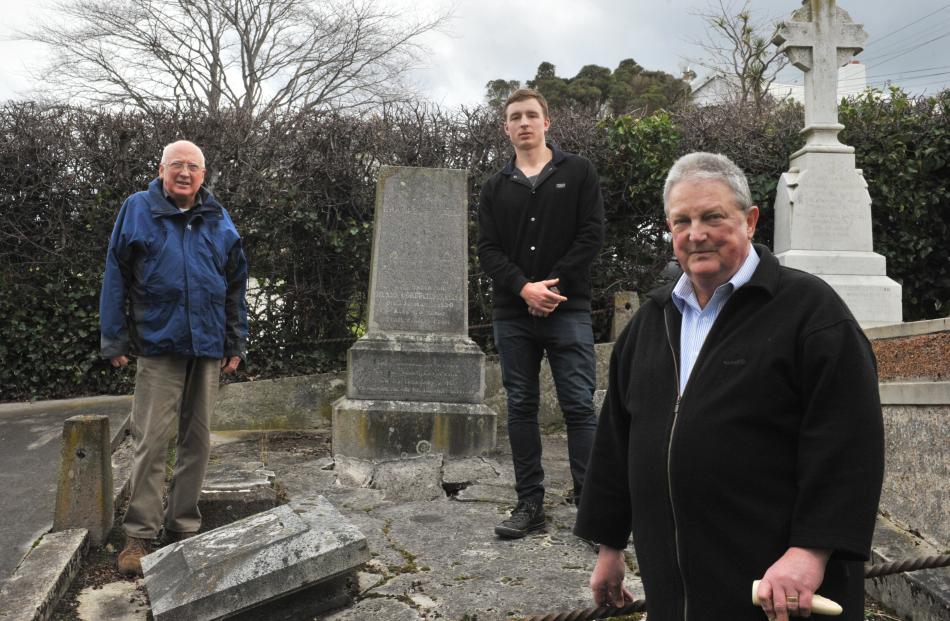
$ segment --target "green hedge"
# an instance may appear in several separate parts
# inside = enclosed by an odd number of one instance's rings
[[[479,187],[511,154],[496,114],[488,108],[451,111],[421,106],[390,109],[367,119],[332,114],[273,119],[261,124],[239,116],[148,117],[28,103],[0,106],[0,401],[128,392],[133,371],[114,372],[98,360],[98,294],[105,251],[117,210],[126,196],[145,187],[155,174],[163,145],[184,136],[203,146],[208,160],[207,182],[231,212],[244,238],[252,274],[259,286],[253,293],[248,365],[240,380],[301,374],[343,367],[346,349],[362,329],[366,303],[376,171],[381,164],[463,168],[470,171],[470,322],[473,338],[490,351],[490,287],[474,259],[476,198]],[[664,174],[677,155],[697,149],[725,152],[748,171],[754,198],[764,211],[756,237],[770,246],[774,189],[790,153],[800,146],[801,108],[781,105],[752,116],[721,107],[660,112],[640,120],[626,116],[597,120],[579,112],[563,111],[553,120],[552,137],[563,148],[586,155],[599,167],[609,230],[605,246],[595,264],[595,329],[600,340],[606,338],[614,291],[650,289],[671,257],[662,216],[661,193]],[[889,274],[903,284],[905,320],[944,316],[950,296],[945,247],[948,217],[948,170],[947,95],[915,102],[895,92],[889,100],[870,98],[843,106],[844,141],[855,146],[872,191],[876,249],[887,257]]]

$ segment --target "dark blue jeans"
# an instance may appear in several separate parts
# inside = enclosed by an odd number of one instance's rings
[[[538,419],[540,397],[539,374],[543,354],[547,354],[567,430],[569,459],[575,498],[579,498],[596,428],[596,417],[593,404],[595,385],[595,355],[590,313],[584,312],[555,312],[545,318],[529,317],[493,321],[494,339],[500,359],[508,409],[507,425],[513,460],[518,500],[544,501],[544,474],[541,462],[542,448]]]

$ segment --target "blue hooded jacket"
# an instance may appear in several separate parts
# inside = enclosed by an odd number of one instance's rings
[[[100,300],[101,354],[104,359],[131,353],[144,356],[177,354],[194,357],[222,358],[236,356],[245,358],[247,334],[246,284],[248,271],[240,237],[229,215],[212,194],[202,187],[199,191],[201,203],[183,213],[164,196],[161,178],[155,178],[146,191],[135,193],[126,200],[119,213],[110,239]]]

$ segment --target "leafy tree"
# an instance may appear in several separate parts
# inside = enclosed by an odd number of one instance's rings
[[[52,96],[95,105],[129,107],[152,113],[166,109],[214,113],[230,109],[265,117],[275,112],[355,108],[404,99],[409,91],[402,77],[420,56],[420,37],[444,23],[445,15],[408,21],[376,0],[174,0],[158,2],[134,0],[59,0],[55,6],[62,20],[21,35],[49,46],[53,58],[40,74]]]
[[[688,85],[671,75],[661,71],[646,71],[632,59],[623,59],[614,71],[598,65],[584,65],[573,78],[557,77],[555,66],[547,61],[539,65],[535,78],[527,82],[528,86],[542,92],[552,108],[580,107],[599,115],[608,110],[617,115],[634,111],[647,115],[661,108],[668,107],[683,99],[688,92]],[[488,84],[505,83],[505,80],[496,80]]]
[[[647,71],[632,59],[626,59],[621,61],[617,68],[613,73],[608,99],[611,110],[615,115],[636,111],[648,114],[684,100],[690,91],[686,82],[662,71]]]
[[[490,107],[500,110],[509,96],[516,90],[521,88],[521,82],[517,80],[512,80],[496,79],[488,82],[486,85],[485,99]]]
[[[539,66],[534,79],[527,81],[527,86],[541,92],[547,100],[550,107],[557,108],[570,104],[570,100],[567,91],[567,80],[556,75],[555,66],[548,62],[542,62]]]

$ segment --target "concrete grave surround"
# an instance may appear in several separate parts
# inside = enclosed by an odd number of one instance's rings
[[[860,24],[853,23],[847,12],[837,7],[834,0],[807,0],[779,29],[773,41],[805,75],[805,146],[791,156],[789,171],[782,175],[776,192],[774,250],[780,263],[815,274],[830,284],[846,303],[862,327],[898,323],[902,320],[901,285],[886,276],[885,258],[873,251],[871,209],[871,200],[862,171],[855,166],[854,148],[839,143],[837,134],[844,127],[838,121],[837,94],[838,67],[847,64],[862,48],[867,36]]]
[[[348,352],[346,395],[333,404],[333,453],[363,459],[385,459],[439,453],[454,456],[475,455],[495,447],[495,413],[484,404],[484,354],[468,336],[467,307],[467,174],[463,170],[381,167],[378,180],[369,297],[368,331]]]
[[[352,572],[370,557],[365,537],[321,495],[295,501],[166,547],[141,559],[154,621],[182,620],[195,621],[215,619],[233,614],[339,577]]]

